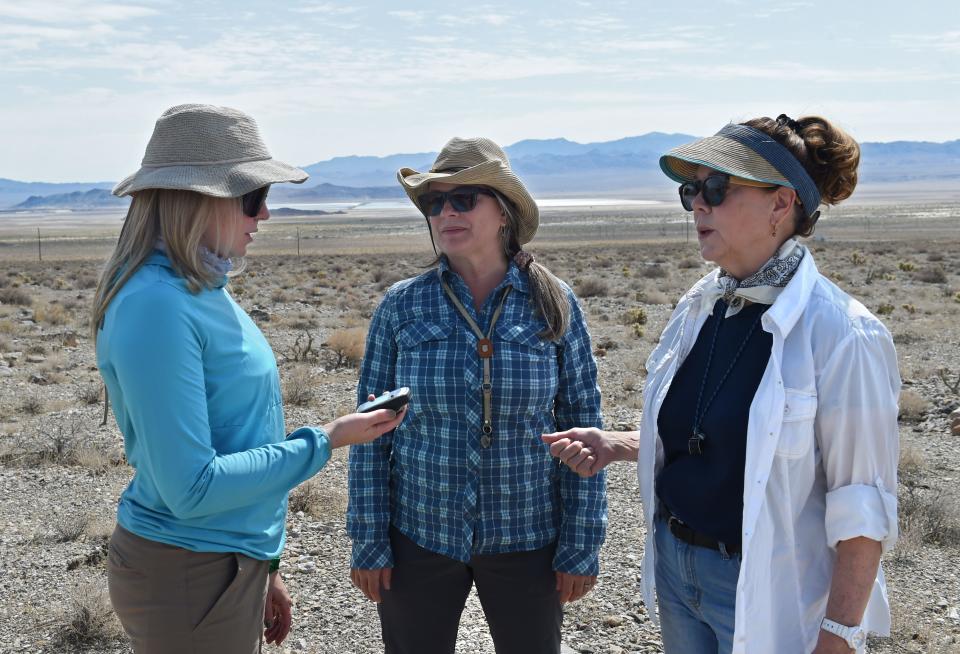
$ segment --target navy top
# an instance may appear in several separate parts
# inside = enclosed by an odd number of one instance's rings
[[[658,415],[658,427],[665,451],[665,464],[656,481],[657,495],[671,513],[697,531],[731,546],[739,546],[741,542],[744,473],[749,409],[771,354],[772,336],[758,324],[715,398],[707,404],[754,323],[769,305],[751,304],[730,318],[723,318],[727,306],[721,298],[705,322],[691,351],[677,372]],[[697,402],[718,320],[722,320],[702,397],[700,432],[705,435],[702,455],[689,455],[688,441],[693,432]]]

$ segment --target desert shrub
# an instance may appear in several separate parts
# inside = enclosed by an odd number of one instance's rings
[[[289,301],[289,297],[287,293],[282,289],[274,289],[271,293],[271,300],[274,304],[278,304],[285,303]]]
[[[307,406],[314,396],[313,381],[309,368],[302,366],[298,366],[292,370],[285,383],[283,395],[284,403],[296,406]]]
[[[94,274],[81,274],[76,277],[73,284],[74,288],[80,290],[88,290],[96,287],[98,283],[98,277]]]
[[[942,284],[947,282],[946,272],[942,266],[932,266],[916,271],[913,275],[913,279],[921,282]]]
[[[25,291],[19,288],[4,288],[0,290],[0,303],[21,306],[32,306],[32,297]]]
[[[314,346],[314,336],[309,330],[303,330],[295,339],[294,343],[286,348],[284,352],[285,358],[291,361],[307,361],[312,358],[317,358],[319,354],[317,350]]]
[[[288,316],[284,322],[293,329],[306,331],[310,329],[315,328],[319,325],[316,314],[310,311],[300,311]]]
[[[322,495],[317,481],[310,479],[300,484],[290,492],[288,499],[288,510],[295,513],[301,511],[307,514],[313,515],[317,506],[322,500]]]
[[[26,348],[26,352],[29,354],[45,355],[47,352],[46,348],[40,343],[34,343]]]
[[[628,326],[633,325],[645,325],[647,322],[647,315],[643,308],[637,307],[628,310],[621,315],[621,323]]]
[[[52,536],[54,541],[60,543],[72,542],[77,540],[84,535],[90,522],[91,516],[85,513],[80,514],[73,514],[65,516],[58,514],[52,522],[53,532]]]
[[[638,271],[638,275],[644,278],[653,279],[667,278],[668,274],[666,267],[660,264],[641,266]]]
[[[882,303],[877,307],[876,312],[877,314],[883,316],[892,314],[895,309],[895,305],[888,303]]]
[[[929,254],[927,258],[929,262],[940,262],[944,260],[944,256],[939,252],[935,252]]]
[[[922,419],[930,408],[930,403],[914,391],[910,389],[906,389],[900,393],[899,410],[899,417],[902,421],[909,422],[916,422]]]
[[[899,261],[898,264],[898,270],[905,272],[913,272],[916,268],[915,264],[911,262],[905,261]]]
[[[102,384],[86,384],[88,385],[78,386],[76,392],[76,397],[82,404],[89,405],[95,405],[99,404],[102,396]]]
[[[594,277],[589,277],[579,281],[576,285],[576,294],[580,297],[584,298],[589,297],[602,297],[609,294],[609,285],[602,279]]]
[[[122,629],[113,611],[106,590],[99,586],[88,585],[77,589],[73,594],[68,604],[55,620],[56,626],[53,641],[56,651],[68,652],[95,651],[123,639]]]
[[[50,304],[37,307],[34,311],[34,320],[37,322],[55,326],[60,325],[64,325],[68,323],[70,316],[66,309],[62,306],[58,304]]]
[[[27,415],[38,415],[43,412],[45,408],[45,404],[42,398],[36,394],[28,394],[22,398],[20,405],[20,410]]]
[[[365,349],[366,329],[361,327],[334,330],[326,341],[325,346],[332,350],[338,357],[335,367],[339,367],[343,365],[356,366],[362,360]]]
[[[678,269],[695,269],[701,267],[701,261],[693,258],[688,257],[679,261],[677,265]]]
[[[922,542],[953,548],[960,547],[960,516],[958,512],[956,499],[949,497],[941,490],[933,490],[911,485],[903,487],[907,490],[899,495],[898,510],[900,525],[908,531],[914,531]]]
[[[110,468],[119,464],[122,460],[115,459],[105,450],[92,444],[87,444],[76,447],[72,452],[68,462],[72,464],[85,469],[95,476],[105,473]]]
[[[861,266],[865,264],[867,260],[867,257],[858,251],[854,251],[850,256],[851,263],[857,266]]]

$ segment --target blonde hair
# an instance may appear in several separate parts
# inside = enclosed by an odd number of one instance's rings
[[[155,249],[158,237],[164,240],[167,255],[176,271],[185,278],[189,291],[196,293],[205,288],[212,288],[221,277],[206,268],[200,258],[199,249],[202,238],[211,222],[217,225],[217,241],[219,242],[219,218],[237,199],[225,200],[186,190],[147,189],[135,193],[117,243],[103,270],[95,293],[91,318],[91,326],[95,341],[110,302]]]

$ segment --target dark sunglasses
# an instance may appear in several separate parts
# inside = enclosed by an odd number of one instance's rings
[[[489,189],[477,186],[460,186],[445,192],[435,191],[429,191],[417,197],[419,207],[426,217],[439,216],[448,200],[454,210],[461,213],[465,213],[473,210],[477,203],[478,196],[483,194],[494,198],[494,193]]]
[[[270,186],[268,185],[249,192],[241,196],[241,204],[243,213],[247,216],[255,219],[259,214],[269,192]]]
[[[739,178],[724,174],[713,174],[702,180],[694,180],[680,185],[679,192],[682,206],[687,211],[693,211],[693,204],[696,197],[702,193],[703,200],[708,206],[713,207],[721,205],[731,185],[750,186],[761,188],[776,188],[776,185],[753,181]]]

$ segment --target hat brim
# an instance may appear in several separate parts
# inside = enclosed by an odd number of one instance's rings
[[[501,161],[491,160],[454,172],[420,172],[410,168],[401,168],[397,174],[398,180],[412,202],[419,208],[417,198],[425,192],[428,184],[435,181],[458,185],[477,185],[490,187],[498,191],[512,203],[517,212],[518,228],[517,240],[522,246],[532,240],[539,226],[539,208],[517,175]]]
[[[122,197],[146,189],[188,190],[215,197],[229,198],[236,197],[271,184],[282,183],[303,183],[309,176],[305,171],[274,159],[266,159],[257,161],[211,165],[193,165],[150,167],[143,167],[117,184],[112,191],[114,195]]]
[[[775,167],[748,146],[728,137],[715,135],[673,148],[659,159],[661,170],[676,182],[683,183],[695,180],[699,166],[705,166],[727,174],[762,183],[771,184],[793,188],[793,184],[786,179]]]

